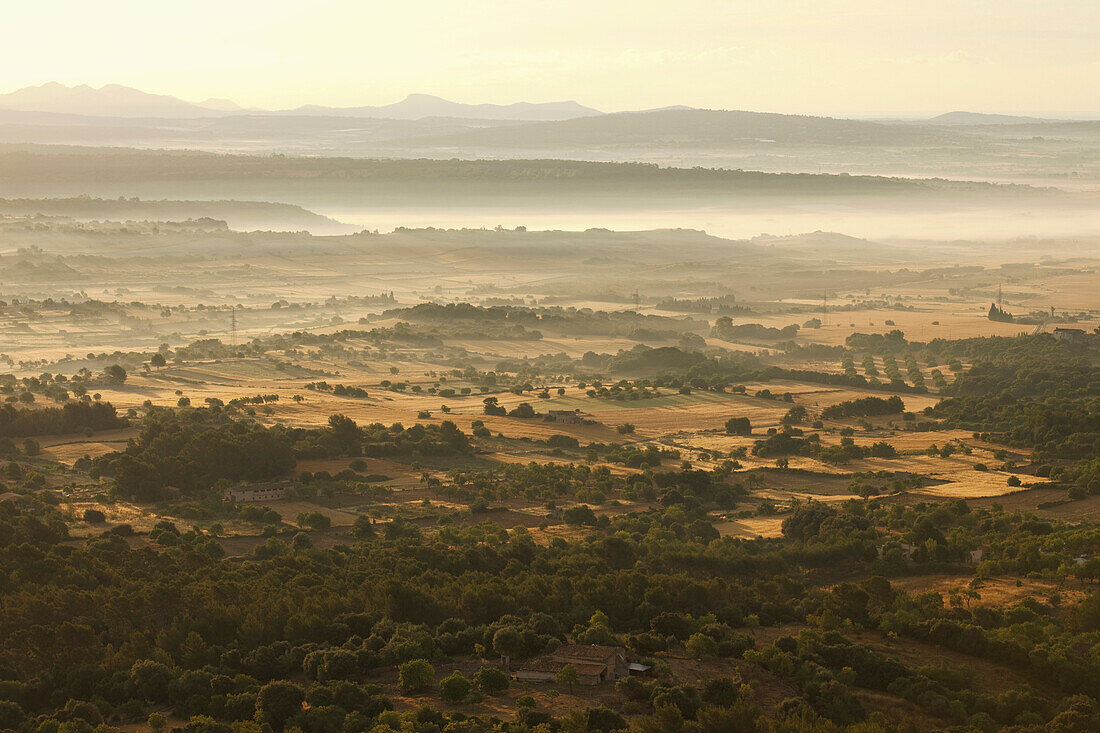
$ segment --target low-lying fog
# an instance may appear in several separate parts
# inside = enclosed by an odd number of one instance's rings
[[[1100,209],[1032,210],[1025,209],[993,211],[966,209],[950,211],[902,213],[894,211],[875,212],[837,204],[796,206],[752,211],[740,209],[555,210],[520,208],[423,207],[419,206],[375,208],[371,207],[313,206],[311,210],[356,227],[386,232],[398,227],[483,228],[524,226],[532,230],[559,230],[574,231],[597,228],[625,231],[671,228],[696,229],[727,238],[743,240],[763,233],[782,236],[814,231],[833,231],[867,239],[1008,239],[1020,237],[1071,237],[1092,235],[1100,231]]]

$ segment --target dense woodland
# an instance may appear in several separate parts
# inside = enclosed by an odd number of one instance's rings
[[[707,495],[688,474],[673,480],[681,500],[663,510],[627,516],[593,527],[586,540],[540,548],[522,531],[506,532],[492,522],[425,535],[413,527],[401,537],[373,536],[356,545],[316,551],[302,535],[276,535],[243,562],[220,561],[207,535],[166,525],[156,532],[159,549],[132,549],[118,531],[76,546],[65,541],[65,527],[48,508],[32,515],[3,509],[0,536],[3,548],[0,671],[5,726],[27,730],[76,729],[141,720],[166,704],[193,720],[190,729],[225,728],[234,721],[314,731],[403,729],[406,721],[458,730],[522,730],[537,722],[577,731],[577,715],[609,721],[597,730],[623,728],[622,717],[610,711],[581,711],[552,722],[537,710],[522,710],[518,722],[465,721],[424,708],[402,716],[374,681],[388,669],[422,660],[442,671],[452,659],[472,657],[488,670],[498,666],[502,646],[516,660],[535,655],[570,636],[586,643],[624,644],[640,659],[679,647],[700,658],[733,659],[768,670],[792,689],[780,709],[791,729],[827,730],[869,719],[857,692],[877,689],[904,699],[945,724],[1030,726],[1052,720],[1053,730],[1085,730],[1096,721],[1100,663],[1090,650],[1100,627],[1100,593],[1067,610],[1034,598],[1000,609],[968,603],[987,576],[1066,573],[1076,553],[1096,549],[1100,533],[957,504],[904,507],[857,500],[839,509],[810,503],[785,519],[782,540],[720,540],[704,529]],[[715,678],[699,688],[665,683],[658,679],[620,682],[621,692],[651,717],[638,719],[638,730],[754,730],[763,723],[751,689]],[[1030,682],[1007,696],[985,696],[969,680],[937,668],[909,667],[852,638],[861,629],[1015,666]],[[975,579],[958,597],[900,592],[891,577],[947,568],[970,569]],[[968,553],[980,546],[986,557],[974,567]],[[901,553],[902,541],[920,547],[909,559]],[[757,632],[768,627],[781,632],[766,643]],[[867,580],[840,581],[854,570]],[[874,715],[870,730],[889,729]]]

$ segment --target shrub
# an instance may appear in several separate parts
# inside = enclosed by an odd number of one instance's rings
[[[296,522],[299,526],[308,527],[315,529],[326,529],[331,527],[331,519],[327,516],[317,511],[303,512],[297,515]]]
[[[547,445],[552,448],[571,448],[575,449],[580,447],[579,441],[576,437],[560,434],[555,434],[547,437]]]
[[[718,643],[711,637],[701,633],[696,633],[691,636],[685,644],[685,647],[689,654],[696,658],[712,657],[717,655],[718,651]]]
[[[482,667],[474,676],[473,680],[478,689],[485,694],[494,694],[508,689],[510,684],[508,675],[501,670],[491,667]]]
[[[533,418],[538,415],[529,403],[524,402],[519,404],[516,408],[507,413],[508,417],[527,418]],[[490,414],[487,409],[486,414]]]
[[[457,703],[463,700],[470,694],[472,687],[471,683],[462,675],[460,671],[455,670],[452,674],[442,680],[439,686],[439,694],[441,699],[446,702],[453,703]]]
[[[407,692],[420,690],[431,685],[435,679],[435,670],[427,660],[417,659],[402,664],[399,668],[399,685],[402,690]]]

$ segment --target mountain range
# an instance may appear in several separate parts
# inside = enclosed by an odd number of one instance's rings
[[[52,82],[0,95],[0,109],[19,111],[57,113],[100,117],[188,119],[241,114],[258,114],[351,117],[414,120],[432,117],[467,119],[524,121],[551,121],[598,115],[603,113],[573,101],[538,103],[521,102],[507,105],[483,104],[463,104],[424,94],[410,94],[404,100],[390,105],[340,108],[309,105],[290,110],[274,110],[246,109],[227,99],[209,99],[195,104],[171,96],[154,94],[112,83],[96,89],[88,85],[68,86]]]
[[[462,104],[418,93],[389,106],[335,108],[312,106],[277,111],[245,109],[231,101],[211,99],[196,103],[116,85],[97,88],[52,83],[0,95],[0,146],[51,145],[148,148],[298,156],[348,156],[360,158],[476,158],[605,160],[677,167],[725,168],[790,173],[824,172],[1052,183],[1069,180],[1080,186],[1100,181],[1100,121],[1067,121],[955,111],[930,119],[850,119],[744,111],[668,107],[654,110],[604,113],[573,102],[498,105]],[[1014,161],[1012,175],[1007,178],[1001,163],[1009,155]]]
[[[334,107],[315,105],[304,105],[292,109],[272,110],[245,108],[230,100],[213,98],[195,103],[167,95],[155,94],[116,84],[110,84],[97,88],[86,85],[67,86],[54,81],[0,95],[0,110],[130,119],[199,119],[240,115],[261,116],[326,117],[414,121],[432,118],[502,122],[558,122],[608,116],[603,112],[571,100],[541,103],[520,102],[509,104],[463,104],[426,94],[411,94],[399,102],[378,106]],[[973,125],[1035,124],[1058,121],[1042,118],[958,111],[953,111],[922,121],[929,124],[946,126]],[[757,120],[766,123],[778,120],[825,120],[829,118],[719,110],[734,115],[758,115]],[[642,111],[647,113],[716,112],[681,106],[670,106]],[[832,120],[836,124],[855,120]],[[624,124],[622,118],[613,126]]]

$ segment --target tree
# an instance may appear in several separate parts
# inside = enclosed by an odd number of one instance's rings
[[[171,670],[160,662],[146,659],[134,663],[130,671],[130,681],[136,693],[145,699],[154,702],[167,702],[169,691],[169,686],[173,678]]]
[[[417,659],[402,664],[399,668],[399,685],[402,690],[408,692],[420,690],[431,685],[435,679],[435,671],[430,662],[424,659]]]
[[[482,667],[474,676],[473,681],[476,686],[482,693],[489,694],[495,694],[508,689],[510,685],[508,674],[498,669],[491,667]]]
[[[128,376],[126,370],[118,364],[112,364],[104,369],[104,375],[107,379],[109,381],[115,384],[121,384],[125,382]]]
[[[358,515],[355,520],[352,526],[352,534],[358,539],[362,540],[371,539],[377,536],[377,532],[370,517],[363,515]]]
[[[159,371],[163,367],[167,364],[164,356],[159,353],[155,353],[150,359],[150,364]]]
[[[164,715],[157,712],[153,712],[148,716],[147,724],[155,733],[159,733],[167,726],[167,721]]]
[[[572,694],[574,685],[580,683],[580,677],[577,668],[572,664],[566,664],[559,669],[556,675],[556,682],[560,685],[568,685],[570,694]]]
[[[784,425],[801,424],[806,418],[808,413],[806,408],[801,405],[796,405],[791,407],[781,420]]]
[[[510,658],[519,655],[523,648],[523,637],[519,630],[514,627],[508,626],[500,629],[494,634],[493,641],[493,648],[501,657],[502,664],[507,668]]]
[[[332,414],[329,419],[328,423],[335,439],[340,446],[342,451],[354,455],[360,452],[361,431],[355,421],[341,414]]]
[[[620,715],[614,711],[602,705],[598,707],[588,709],[586,715],[587,719],[585,729],[593,733],[610,733],[613,731],[619,731],[626,730],[627,726],[625,719]]]
[[[516,408],[508,412],[507,415],[511,417],[524,418],[533,418],[537,416],[537,414],[532,406],[527,401],[519,404]]]
[[[288,720],[300,711],[305,697],[303,689],[294,683],[283,681],[273,681],[260,688],[256,701],[256,708],[257,714],[262,721],[268,723],[275,729],[282,729]]]
[[[90,524],[101,524],[106,521],[106,517],[103,512],[95,509],[89,508],[84,511],[83,516],[83,521]]]
[[[296,518],[296,523],[301,527],[309,527],[313,529],[328,529],[331,525],[331,519],[327,516],[317,511],[299,513]]]
[[[471,683],[464,677],[460,671],[455,670],[452,674],[442,680],[439,686],[439,695],[442,700],[449,703],[458,703],[465,699],[469,694],[472,688]]]
[[[752,429],[749,419],[744,417],[735,417],[727,420],[725,424],[725,429],[728,434],[747,436],[751,435]]]
[[[617,426],[616,429],[618,433],[623,435],[632,434],[635,432],[635,428],[634,424],[630,423],[622,423]]]
[[[684,645],[689,654],[698,659],[715,656],[718,651],[718,643],[711,637],[702,633],[694,633]]]
[[[498,404],[498,398],[494,396],[484,398],[484,415],[503,416],[507,414],[507,409],[503,406]]]

